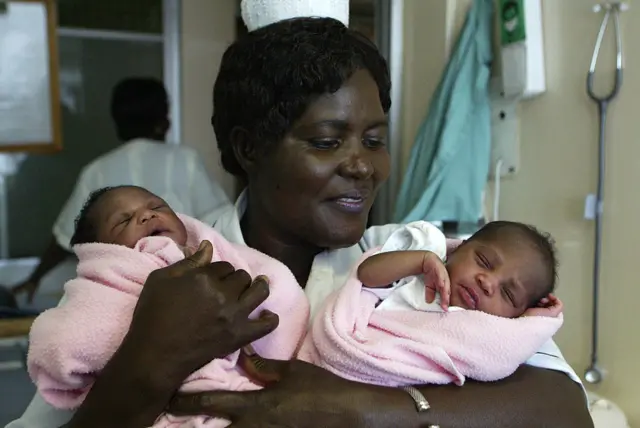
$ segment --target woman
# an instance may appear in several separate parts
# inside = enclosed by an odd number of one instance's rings
[[[334,19],[297,19],[276,23],[253,32],[231,46],[224,55],[214,91],[213,124],[225,169],[243,179],[248,187],[234,207],[220,217],[214,226],[231,241],[247,244],[284,262],[304,287],[314,313],[325,296],[341,285],[349,269],[367,248],[381,244],[395,227],[391,225],[364,230],[378,188],[389,175],[389,157],[385,147],[390,85],[386,63],[372,44]],[[413,399],[403,390],[354,383],[303,362],[268,362],[264,370],[277,373],[281,380],[259,392],[215,392],[178,397],[169,410],[181,414],[206,414],[224,416],[234,421],[233,427],[414,427],[438,424],[444,428],[536,426],[592,427],[581,390],[576,377],[553,343],[507,380],[491,384],[469,383],[464,386],[420,386],[433,409],[417,413]],[[266,312],[258,320],[247,320],[248,314],[268,296],[268,285],[224,263],[208,264],[212,248],[206,247],[187,260],[153,273],[144,286],[129,333],[121,347],[105,368],[85,402],[66,426],[71,427],[145,427],[164,410],[183,378],[212,358],[227,354],[275,329],[278,316]],[[20,423],[9,427],[57,427],[52,421],[65,417],[49,411],[37,396]]]

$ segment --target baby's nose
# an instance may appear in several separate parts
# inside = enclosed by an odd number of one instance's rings
[[[154,218],[157,217],[157,213],[155,211],[151,210],[145,210],[140,216],[140,221],[141,223],[145,223]]]
[[[489,275],[482,274],[477,276],[477,281],[478,285],[486,296],[492,296],[495,292],[497,288],[497,282],[494,277]]]

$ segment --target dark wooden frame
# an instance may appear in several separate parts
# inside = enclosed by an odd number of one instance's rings
[[[51,141],[6,145],[0,144],[0,153],[5,152],[51,153],[59,152],[62,148],[62,131],[60,101],[59,60],[58,54],[57,21],[57,16],[55,0],[0,0],[6,3],[36,3],[43,4],[46,10],[46,15],[49,55],[49,76],[50,80],[49,87],[50,91],[51,135]]]

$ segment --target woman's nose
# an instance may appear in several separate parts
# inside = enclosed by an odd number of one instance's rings
[[[365,180],[371,177],[374,172],[374,168],[366,153],[364,153],[364,148],[359,148],[351,151],[341,164],[340,169],[341,174],[345,177],[360,180]]]

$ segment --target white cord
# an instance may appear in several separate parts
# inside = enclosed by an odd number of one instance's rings
[[[500,193],[501,168],[503,163],[503,159],[499,158],[496,164],[494,175],[493,213],[492,217],[492,221],[497,221],[499,218]]]

